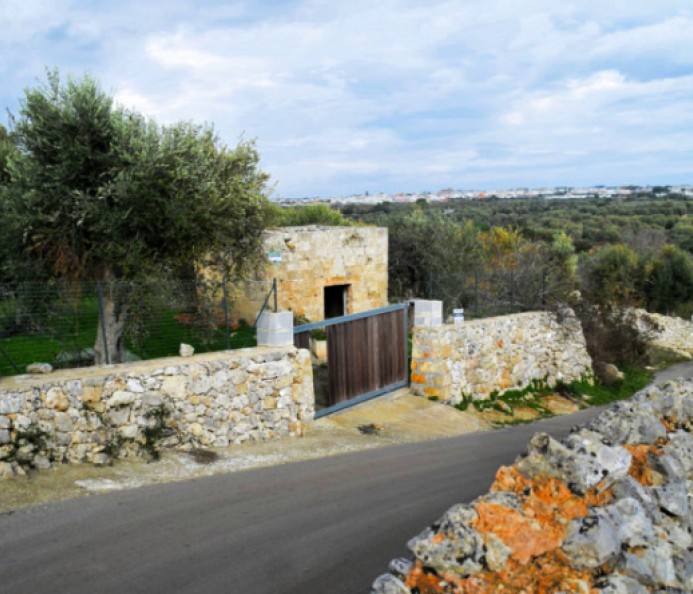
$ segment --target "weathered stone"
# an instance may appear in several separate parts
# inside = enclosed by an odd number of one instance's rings
[[[673,515],[688,518],[690,515],[690,508],[688,499],[688,495],[685,483],[681,481],[675,481],[653,489],[662,509]]]
[[[648,590],[637,581],[629,577],[617,574],[612,574],[598,581],[596,585],[597,590],[604,594],[648,594]]]
[[[48,363],[32,363],[26,367],[27,373],[32,374],[48,374],[53,371],[53,367]]]
[[[371,594],[409,594],[410,590],[405,586],[406,585],[394,576],[389,574],[385,574],[377,578],[373,584]]]
[[[183,399],[186,393],[186,380],[183,376],[166,376],[162,383],[161,391],[165,394],[176,400]]]
[[[101,452],[92,454],[91,461],[94,465],[101,466],[109,464],[111,461],[109,457],[106,453]]]
[[[137,437],[138,431],[138,426],[135,424],[129,424],[131,425],[126,425],[120,428],[119,431],[123,438],[129,439],[133,439]]]
[[[102,386],[84,386],[81,397],[83,404],[87,407],[93,408],[95,406],[100,402],[102,394]]]
[[[180,346],[179,351],[179,355],[182,357],[191,357],[194,353],[195,348],[190,345],[185,343],[181,343]]]
[[[14,477],[14,471],[11,463],[7,462],[0,462],[0,480]]]
[[[111,409],[108,414],[108,418],[111,425],[116,426],[120,426],[128,423],[130,419],[131,410],[127,407],[123,408]]]
[[[70,416],[66,413],[56,413],[54,420],[55,427],[57,431],[68,432],[73,431],[73,422]]]
[[[69,407],[69,401],[67,395],[59,388],[54,387],[49,389],[46,395],[45,404],[47,408],[54,409],[60,411],[66,411]]]
[[[33,466],[37,469],[47,469],[51,467],[51,463],[48,457],[41,455],[37,455],[33,457]]]
[[[623,372],[618,369],[615,365],[608,363],[610,364],[603,364],[599,366],[601,379],[607,385],[614,385],[623,382],[625,376]]]
[[[132,378],[133,379],[128,379],[127,384],[127,391],[137,394],[142,393],[146,390],[145,389],[140,380]]]
[[[690,508],[693,495],[693,439],[690,432],[693,411],[685,402],[693,396],[693,381],[688,379],[645,390],[631,400],[605,410],[587,429],[579,430],[560,443],[544,434],[534,435],[527,452],[512,467],[499,470],[492,493],[467,506],[456,506],[430,528],[409,543],[418,561],[403,572],[392,570],[399,582],[408,586],[404,592],[435,592],[472,591],[483,594],[514,589],[524,592],[600,592],[612,594],[636,594],[693,591],[693,515]],[[477,539],[482,542],[484,554],[480,570],[475,565]]]
[[[15,414],[21,411],[25,402],[25,398],[23,394],[13,393],[0,393],[0,414],[4,415],[11,414]]]
[[[132,404],[136,399],[136,397],[134,393],[128,391],[118,390],[112,396],[110,400],[110,406],[115,408],[127,406]]]

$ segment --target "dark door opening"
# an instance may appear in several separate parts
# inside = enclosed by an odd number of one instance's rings
[[[343,316],[347,313],[348,285],[335,285],[324,287],[324,318],[326,319]]]

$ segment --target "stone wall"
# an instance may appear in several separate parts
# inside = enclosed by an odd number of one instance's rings
[[[614,404],[593,421],[560,442],[543,433],[534,435],[526,452],[511,467],[501,467],[489,493],[468,504],[455,505],[434,524],[408,543],[414,559],[397,559],[390,564],[391,573],[379,577],[373,585],[373,594],[536,592],[638,594],[653,592],[693,592],[693,439],[691,432],[693,417],[693,381],[681,379],[661,386],[645,388],[630,400]]]
[[[525,387],[533,380],[545,380],[550,386],[560,380],[569,382],[592,373],[591,364],[580,325],[575,316],[567,315],[559,322],[554,315],[544,312],[532,312],[465,322],[461,324],[414,328],[412,362],[412,390],[418,395],[438,398],[455,405],[465,397],[477,399],[486,398],[491,392]]]
[[[20,472],[29,467],[45,468],[56,462],[89,462],[103,464],[118,456],[138,455],[162,447],[219,447],[251,441],[261,441],[301,435],[305,424],[314,417],[314,400],[309,352],[290,347],[258,348],[93,368],[59,371],[43,376],[20,376],[0,379],[0,475]]]
[[[648,344],[648,354],[651,364],[656,365],[663,363],[667,363],[678,360],[693,360],[693,322],[676,317],[670,317],[659,314],[653,314],[641,309],[632,309],[626,314]]]
[[[361,312],[387,305],[388,281],[388,229],[372,227],[336,227],[306,226],[302,227],[291,227],[267,231],[265,235],[265,249],[272,259],[281,261],[269,262],[261,276],[267,283],[239,284],[232,289],[231,299],[232,303],[231,317],[252,323],[260,308],[273,278],[278,279],[278,304],[280,310],[290,310],[305,317],[312,322],[324,319],[324,287],[336,285],[349,285],[347,299],[347,313]]]

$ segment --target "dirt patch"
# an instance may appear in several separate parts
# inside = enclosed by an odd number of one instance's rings
[[[334,414],[319,420],[315,424],[320,427],[338,429],[356,433],[360,426],[376,424],[383,427],[373,436],[391,443],[411,442],[446,437],[490,429],[490,425],[480,416],[466,412],[459,411],[447,405],[412,395],[408,389],[402,389],[391,394]]]

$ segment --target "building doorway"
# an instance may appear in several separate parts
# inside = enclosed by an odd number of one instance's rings
[[[348,310],[348,290],[350,285],[346,284],[342,285],[324,286],[324,319],[328,319],[336,317],[340,317],[346,315]]]

